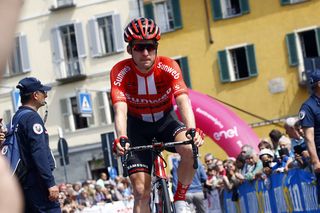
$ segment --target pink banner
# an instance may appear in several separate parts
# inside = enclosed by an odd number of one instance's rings
[[[197,127],[203,130],[207,136],[208,136],[213,140],[226,152],[228,156],[232,157],[236,157],[240,153],[242,145],[247,144],[251,144],[257,151],[257,144],[259,143],[259,139],[250,127],[233,112],[223,105],[212,98],[204,94],[199,93],[189,89],[189,96],[195,116],[196,122]]]

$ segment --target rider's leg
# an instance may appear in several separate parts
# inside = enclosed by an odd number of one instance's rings
[[[134,207],[133,212],[136,213],[150,213],[150,204],[151,182],[151,176],[147,173],[143,172],[140,172],[130,175],[130,179],[132,184],[134,197]]]
[[[193,179],[196,170],[194,169],[193,168],[193,159],[192,146],[190,145],[183,145],[181,146],[177,146],[175,147],[177,152],[179,153],[181,158],[178,169],[178,186],[174,198],[175,201],[180,200],[185,200],[185,195],[187,190]],[[186,136],[185,135],[185,131],[183,131],[176,135],[175,140],[178,141],[187,140]]]

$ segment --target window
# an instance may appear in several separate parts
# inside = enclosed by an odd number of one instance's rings
[[[249,13],[250,9],[249,10],[249,5],[248,0],[211,0],[212,12],[213,10],[213,16],[214,20],[217,20],[229,18],[243,15]]]
[[[182,71],[183,77],[184,80],[188,88],[192,88],[191,83],[189,68],[188,61],[187,57],[182,57],[174,60],[179,64],[179,65]]]
[[[76,97],[73,97],[69,98],[60,100],[61,112],[62,112],[64,129],[67,131],[73,131],[79,129],[87,128],[94,125],[94,114],[90,117],[82,117],[78,110],[77,98]]]
[[[143,0],[129,0],[129,12],[130,20],[133,20],[131,19],[142,17],[143,5]]]
[[[316,58],[320,57],[320,28],[311,28],[307,29],[297,30],[296,32],[290,33],[286,35],[286,42],[288,50],[289,60],[289,66],[297,66],[299,71],[299,79],[301,84],[304,84],[306,80],[305,70],[305,64],[308,59]]]
[[[224,50],[218,51],[218,60],[220,75],[221,82],[229,82],[236,81],[244,79],[247,79],[252,77],[257,76],[258,72],[256,62],[255,54],[254,45],[244,45],[235,47],[227,48]]]
[[[167,32],[182,28],[182,22],[180,8],[180,4],[179,0],[168,0],[164,1],[158,1],[151,3],[153,2],[144,5],[145,18],[146,17],[156,20],[155,21],[160,28],[161,32]]]
[[[304,2],[309,0],[281,0],[281,5],[286,5],[298,3]]]
[[[10,76],[19,74],[31,71],[31,67],[30,66],[28,50],[27,41],[26,35],[20,35],[15,38],[15,40],[13,50],[13,52],[11,56],[8,61],[8,66],[5,73],[6,76]]]
[[[114,122],[114,113],[113,108],[111,102],[111,97],[110,92],[98,92],[97,94],[98,102],[98,106],[100,122],[102,124],[110,124]]]
[[[82,23],[74,23],[71,24],[60,26],[56,28],[52,29],[52,39],[53,61],[55,66],[55,70],[57,74],[57,80],[61,79],[65,79],[79,76],[84,75],[83,66],[83,61],[86,56],[84,45],[83,33],[82,28]]]
[[[120,14],[110,14],[106,15],[95,17],[89,20],[89,28],[90,42],[90,46],[92,57],[97,57],[119,52],[124,50],[123,34],[120,19]]]
[[[53,11],[65,8],[74,7],[75,5],[75,4],[74,0],[52,0],[54,1],[52,7],[51,6],[50,10]]]

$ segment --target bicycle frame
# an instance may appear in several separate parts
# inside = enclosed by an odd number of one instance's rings
[[[154,176],[158,177],[159,178],[168,179],[167,174],[166,176],[165,165],[166,163],[163,158],[157,155],[153,161],[154,172]]]

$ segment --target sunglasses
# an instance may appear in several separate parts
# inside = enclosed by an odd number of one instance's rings
[[[45,95],[47,95],[47,91],[39,90],[39,92]]]
[[[157,45],[155,44],[136,44],[132,46],[132,48],[133,50],[138,52],[142,52],[146,49],[148,52],[153,51],[157,49]]]

